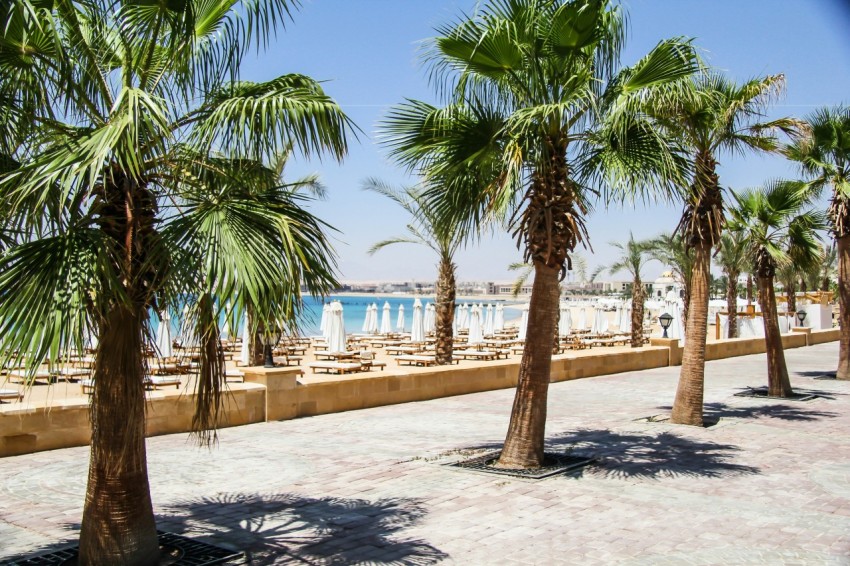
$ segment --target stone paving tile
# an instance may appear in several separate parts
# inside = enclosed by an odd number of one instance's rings
[[[663,368],[553,384],[550,390],[547,435],[550,450],[592,455],[597,463],[577,473],[536,482],[459,470],[442,465],[497,449],[504,437],[514,391],[507,390],[221,430],[219,445],[211,450],[195,447],[185,434],[157,437],[147,441],[151,486],[159,527],[246,552],[247,564],[622,564],[626,565],[801,564],[850,564],[850,382],[813,380],[806,372],[833,370],[837,359],[837,343],[786,351],[794,387],[818,391],[825,397],[803,403],[733,397],[741,389],[766,383],[764,355],[709,362],[707,366],[706,413],[721,418],[717,426],[705,429],[634,421],[641,417],[669,412],[680,368]],[[82,447],[2,459],[0,469],[0,560],[51,549],[76,535],[82,510],[89,449]]]

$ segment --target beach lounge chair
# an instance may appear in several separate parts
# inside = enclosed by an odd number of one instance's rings
[[[180,378],[176,376],[146,376],[145,381],[146,388],[159,389],[160,387],[164,387],[172,385],[179,389],[181,382]]]
[[[361,364],[361,369],[364,371],[371,371],[372,368],[375,367],[382,371],[386,365],[385,362],[376,360],[374,352],[363,351],[365,352],[361,352],[359,359]]]
[[[314,374],[321,370],[326,373],[344,374],[348,373],[361,371],[364,368],[360,362],[337,362],[326,361],[322,362],[315,362],[308,365],[313,371]]]
[[[93,389],[94,379],[83,379],[79,382],[83,394],[93,394]]]
[[[465,360],[469,359],[487,361],[498,359],[500,356],[499,352],[491,350],[457,350],[453,352],[453,356],[455,356]]]
[[[22,401],[24,396],[22,393],[16,390],[8,389],[0,389],[0,404],[4,401]]]
[[[225,382],[231,382],[244,383],[244,374],[242,371],[234,369],[228,369],[225,373]]]
[[[414,365],[418,367],[426,367],[436,365],[436,360],[435,356],[423,355],[402,355],[394,357],[399,365]]]
[[[30,377],[25,370],[15,370],[8,373],[6,377],[10,383],[26,383],[28,379],[32,379],[33,381],[41,379],[50,382],[54,378],[54,373],[48,370],[38,370]]]

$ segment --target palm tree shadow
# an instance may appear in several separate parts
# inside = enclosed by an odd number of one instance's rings
[[[416,500],[386,499],[375,501],[326,497],[313,498],[287,494],[260,495],[236,493],[185,501],[169,505],[165,515],[158,517],[158,528],[191,536],[204,533],[245,553],[245,564],[264,565],[286,562],[306,564],[341,565],[367,562],[373,564],[434,564],[449,557],[425,541],[400,537],[403,530],[416,524],[425,514],[422,504]]]
[[[805,422],[837,417],[838,413],[817,410],[801,405],[794,406],[779,404],[772,404],[748,406],[732,406],[717,402],[704,404],[704,419],[708,421],[724,418],[750,419],[767,417],[790,421]],[[671,411],[673,407],[667,406],[660,406],[658,410]]]
[[[759,473],[759,468],[735,463],[733,459],[741,449],[733,445],[696,440],[680,436],[672,432],[661,432],[656,434],[631,432],[616,432],[608,430],[588,430],[584,429],[563,434],[553,439],[550,445],[561,450],[568,450],[571,455],[593,457],[596,461],[596,465],[584,469],[583,474],[598,475],[622,479],[632,478],[693,477],[719,478],[727,476]]]
[[[810,371],[799,371],[793,372],[797,375],[803,377],[807,377],[825,379],[836,379],[836,370],[829,371],[825,370],[821,371],[815,370]]]

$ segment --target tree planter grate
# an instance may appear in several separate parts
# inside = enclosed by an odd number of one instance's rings
[[[495,475],[537,480],[544,479],[556,475],[579,470],[593,463],[593,458],[550,453],[544,453],[544,465],[539,468],[531,469],[519,469],[497,468],[493,466],[502,453],[498,452],[492,452],[482,456],[444,465],[471,471],[481,472]]]
[[[745,397],[763,399],[768,399],[786,401],[799,401],[797,402],[809,401],[821,397],[817,394],[811,393],[805,393],[795,392],[789,397],[769,396],[767,387],[759,387],[757,388],[748,388],[745,390],[734,394],[734,396],[741,397]]]
[[[159,564],[171,566],[203,566],[221,564],[227,561],[241,557],[242,553],[220,547],[172,533],[158,531],[159,542],[162,550],[162,555]],[[42,555],[1,563],[10,566],[50,566],[54,565],[71,566],[77,564],[78,552],[78,546],[73,546]]]

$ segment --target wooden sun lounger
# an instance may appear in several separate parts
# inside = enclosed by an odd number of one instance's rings
[[[182,383],[178,376],[146,376],[145,381],[145,385],[154,389],[171,385],[174,385],[178,390]]]
[[[326,373],[344,374],[363,370],[363,365],[359,362],[316,362],[308,365],[313,371],[313,373],[317,373],[320,369]]]
[[[407,354],[414,354],[423,350],[419,347],[415,346],[386,346],[385,350],[388,354],[392,355]]]
[[[0,389],[0,402],[7,401],[22,401],[24,396],[22,393],[16,390],[6,389]]]
[[[242,371],[237,370],[233,369],[230,369],[225,371],[225,382],[233,382],[244,383],[244,375]]]
[[[435,356],[421,355],[401,355],[394,358],[399,365],[414,365],[418,367],[426,367],[436,365],[436,360]]]
[[[10,371],[6,377],[11,383],[26,383],[28,379],[36,380],[41,379],[51,382],[54,376],[54,373],[47,370],[37,370],[32,376],[28,377],[27,372],[23,370],[17,370],[15,371]]]
[[[504,354],[507,358],[507,354],[500,351],[492,350],[458,350],[453,352],[453,357],[458,357],[462,359],[470,359],[487,361],[499,359]]]

